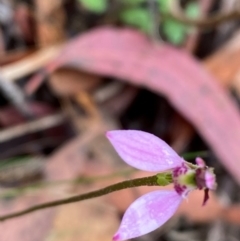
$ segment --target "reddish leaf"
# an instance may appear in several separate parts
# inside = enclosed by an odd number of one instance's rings
[[[103,75],[114,76],[123,79],[135,85],[143,86],[155,92],[164,94],[177,110],[196,127],[199,132],[229,171],[240,184],[240,150],[238,146],[240,142],[240,120],[237,107],[226,91],[221,88],[216,81],[195,59],[185,52],[165,44],[158,45],[150,41],[143,35],[133,30],[117,30],[113,28],[101,28],[80,36],[68,44],[56,60],[46,67],[50,73],[61,66],[68,66],[97,74]]]

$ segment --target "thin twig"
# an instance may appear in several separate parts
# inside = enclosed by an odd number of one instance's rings
[[[210,28],[215,27],[228,21],[239,20],[240,18],[240,10],[238,9],[236,9],[232,11],[227,13],[219,13],[209,17],[202,19],[194,19],[186,17],[185,15],[179,12],[172,12],[171,14],[167,13],[161,13],[161,17],[167,19],[165,18],[170,18],[178,21],[187,25],[190,25],[195,27],[204,28]]]
[[[158,6],[156,0],[148,0],[148,5],[151,18],[151,35],[153,40],[161,40],[159,32],[160,20],[160,16],[158,10]]]
[[[38,70],[44,66],[52,60],[59,54],[62,49],[63,45],[59,44],[54,46],[44,48],[44,49],[39,50],[23,59],[13,63],[7,65],[3,67],[0,67],[0,72],[1,78],[5,79],[7,81],[15,81],[20,78],[25,76]]]
[[[65,117],[62,113],[59,113],[44,117],[37,120],[33,121],[23,124],[18,125],[14,127],[8,128],[0,132],[0,143],[7,141],[14,138],[18,137],[22,135],[26,135],[31,133],[39,131],[56,126],[62,124],[65,119]]]
[[[129,188],[143,186],[160,186],[157,182],[157,176],[155,175],[153,176],[152,176],[140,178],[129,180],[114,184],[104,188],[91,192],[74,196],[67,198],[61,199],[54,201],[48,202],[41,204],[36,205],[21,211],[11,213],[6,215],[0,216],[0,221],[3,221],[17,217],[39,210],[62,205],[81,201],[98,197],[117,191]]]
[[[28,102],[24,92],[17,84],[13,82],[7,81],[1,78],[1,75],[0,78],[0,88],[3,92],[5,96],[27,119],[32,119],[34,116],[31,108]]]

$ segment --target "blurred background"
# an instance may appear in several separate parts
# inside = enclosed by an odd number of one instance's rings
[[[195,156],[201,156],[209,166],[215,167],[219,188],[213,193],[207,205],[202,207],[203,192],[198,191],[192,192],[188,200],[183,202],[175,216],[160,229],[134,240],[139,241],[236,241],[240,239],[240,99],[240,0],[16,0],[0,0],[0,216],[38,204],[90,191],[119,181],[151,174],[132,169],[121,160],[106,139],[105,131],[115,129],[133,129],[147,131],[165,140],[173,149],[187,160],[194,163]],[[153,188],[142,187],[123,191],[92,200],[39,211],[28,215],[0,223],[0,241],[110,241],[119,225],[123,213],[133,200]]]

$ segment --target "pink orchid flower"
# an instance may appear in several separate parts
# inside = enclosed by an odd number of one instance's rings
[[[197,165],[189,165],[167,144],[164,141],[153,135],[145,132],[132,130],[116,130],[114,131],[109,131],[106,135],[121,158],[129,165],[144,171],[161,172],[169,170],[172,175],[172,180],[174,184],[174,190],[164,190],[154,191],[144,195],[139,198],[132,203],[125,213],[119,228],[113,238],[114,241],[124,240],[134,238],[148,233],[158,228],[171,218],[184,198],[185,198],[189,192],[195,189],[205,189],[204,204],[205,204],[208,198],[208,189],[216,189],[216,180],[212,170],[205,165],[204,161],[200,158],[196,158]]]

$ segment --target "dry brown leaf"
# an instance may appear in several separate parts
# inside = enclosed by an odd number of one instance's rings
[[[101,78],[98,76],[93,74],[89,74],[82,71],[71,68],[60,68],[51,74],[50,77],[49,83],[52,89],[57,95],[64,96],[72,96],[77,94],[82,91],[89,91],[96,87],[101,81]]]
[[[34,38],[35,34],[34,33],[34,22],[33,15],[31,11],[31,9],[29,5],[23,3],[19,3],[16,7],[15,11],[14,12],[14,17],[17,24],[20,30],[23,37],[27,42],[32,44],[33,43],[35,39]]]
[[[178,153],[182,153],[189,144],[193,137],[195,133],[194,127],[181,116],[177,113],[175,113],[171,127],[170,138],[171,136],[171,147]]]
[[[47,236],[46,241],[74,241],[78,240],[85,241],[94,241],[98,240],[103,241],[111,241],[113,233],[117,230],[119,223],[116,213],[115,209],[105,203],[103,198],[98,198],[98,199],[86,201],[86,202],[67,205],[60,207],[55,218],[51,232]]]
[[[222,47],[215,53],[209,57],[204,61],[204,64],[209,71],[217,77],[221,85],[225,87],[228,87],[232,85],[232,81],[238,73],[240,66],[239,62],[240,58],[240,49],[239,45],[240,37],[240,32],[237,32],[233,38]]]
[[[1,223],[0,228],[0,240],[3,241],[7,240],[8,241],[42,241],[51,228],[51,224],[54,218],[55,213],[55,209],[50,209],[48,210],[43,210],[40,212],[33,213],[32,215],[22,217],[14,219]],[[43,202],[48,200],[42,196],[37,196],[35,197],[23,197],[13,201],[1,201],[0,206],[1,214],[15,211],[23,209],[29,206],[33,205],[37,202]]]
[[[222,215],[223,219],[225,219],[227,221],[236,225],[240,225],[240,205],[238,204],[234,205],[233,205],[225,210],[224,211]]]
[[[64,40],[65,40],[65,28],[64,30],[66,18],[65,12],[63,6],[63,1],[61,0],[35,0],[36,8],[36,13],[37,35],[37,40],[40,46],[47,46],[55,44]]]
[[[187,199],[183,201],[176,214],[178,215],[182,215],[186,217],[190,220],[194,222],[210,222],[216,220],[221,217],[222,212],[225,208],[224,207],[220,202],[215,194],[211,192],[210,194],[210,198],[205,206],[202,206],[203,198],[204,194],[203,191],[196,190],[191,193],[190,194]]]
[[[116,229],[117,220],[113,210],[109,208],[105,208],[105,202],[97,200],[91,203],[82,203],[39,211],[25,216],[7,221],[0,225],[0,240],[15,241],[48,241],[56,237],[59,233],[62,225],[69,224],[66,228],[72,228],[69,240],[73,240],[75,234],[71,233],[79,226],[81,230],[77,234],[80,241],[89,236],[96,239],[95,233],[107,241]],[[105,131],[113,128],[113,124],[105,119],[104,124],[99,122],[88,127],[89,129],[76,139],[72,140],[50,157],[47,163],[45,174],[48,181],[71,179],[80,175],[97,175],[106,174],[106,172],[111,173],[115,165],[113,163],[117,155],[110,146],[104,135]],[[71,190],[63,188],[58,188],[51,192],[44,191],[35,195],[18,198],[6,202],[1,200],[0,205],[0,215],[2,215],[29,207],[46,201],[55,200],[61,197],[65,197],[71,195]],[[98,185],[92,185],[86,190],[97,189]],[[87,191],[85,190],[74,190],[79,192],[78,193]],[[81,218],[82,210],[86,216]],[[105,224],[100,225],[104,218]],[[89,228],[84,230],[84,225],[86,225]],[[90,154],[94,156],[91,159],[89,156]],[[114,153],[115,157],[111,155]],[[80,237],[81,233],[83,238]],[[89,214],[89,220],[87,219]],[[71,226],[71,220],[73,221]]]

